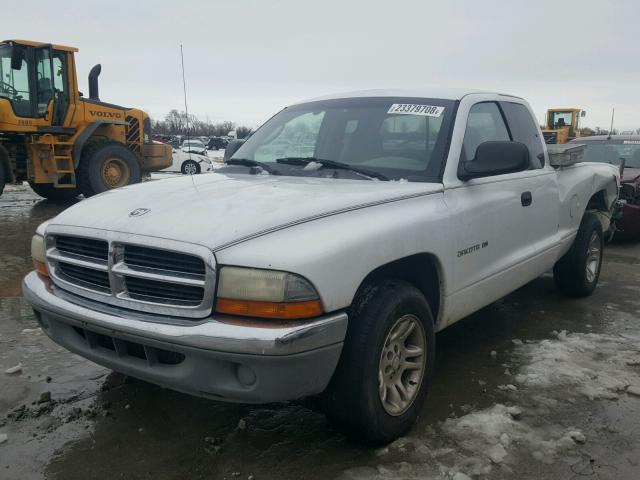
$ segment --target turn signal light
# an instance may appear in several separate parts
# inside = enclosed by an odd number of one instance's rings
[[[298,302],[273,302],[242,300],[219,298],[216,302],[216,311],[219,313],[265,318],[278,319],[302,319],[316,317],[322,314],[322,307],[319,300],[314,300]]]
[[[33,264],[35,269],[37,273],[43,276],[49,277],[49,273],[46,264],[36,260],[33,260]]]

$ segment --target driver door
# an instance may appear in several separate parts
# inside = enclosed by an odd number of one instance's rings
[[[522,200],[529,189],[528,171],[470,179],[455,187],[445,189],[445,200],[450,210],[454,240],[452,289],[455,298],[452,302],[454,318],[460,318],[492,302],[514,289],[514,282],[518,282],[520,273],[515,267],[522,264],[532,254],[531,243],[528,239],[527,210]],[[501,109],[497,102],[482,102],[476,104],[470,109],[465,132],[461,162],[475,157],[475,152],[479,144],[488,141],[513,141]]]

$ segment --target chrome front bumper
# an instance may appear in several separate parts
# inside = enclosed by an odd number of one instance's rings
[[[36,312],[43,330],[55,341],[71,351],[112,369],[159,385],[197,395],[228,401],[255,403],[291,400],[321,392],[329,382],[340,356],[348,322],[346,312],[331,314],[310,321],[284,325],[235,317],[214,316],[196,321],[189,319],[144,314],[85,300],[62,291],[49,281],[32,272],[23,281],[24,296]],[[163,362],[162,358],[171,358],[171,362]]]

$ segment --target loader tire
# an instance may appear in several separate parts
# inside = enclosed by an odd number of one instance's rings
[[[75,198],[81,193],[77,187],[73,188],[55,188],[53,184],[49,183],[45,184],[37,184],[33,182],[29,182],[30,186],[35,193],[41,197],[55,201],[67,201]]]
[[[2,162],[0,160],[0,195],[2,195],[6,182],[7,175],[5,171],[5,168]]]
[[[559,291],[567,296],[578,297],[590,296],[597,286],[602,263],[604,242],[602,227],[597,215],[587,211],[582,220],[573,244],[570,249],[555,265],[553,270],[555,284]]]
[[[83,149],[79,171],[79,187],[86,198],[112,189],[141,182],[141,169],[135,154],[123,144],[115,141],[97,141],[88,145]]]

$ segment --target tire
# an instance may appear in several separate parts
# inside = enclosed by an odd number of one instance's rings
[[[603,248],[604,244],[602,226],[596,214],[587,211],[582,220],[573,244],[570,249],[554,266],[554,279],[556,286],[562,294],[574,297],[585,297],[591,295],[596,288],[602,263]]]
[[[37,184],[32,182],[28,182],[33,191],[38,195],[45,198],[56,201],[68,201],[76,198],[80,193],[79,188],[55,188],[53,184],[49,183],[45,184]]]
[[[79,182],[80,188],[85,197],[89,197],[111,189],[141,182],[141,170],[137,158],[134,153],[121,143],[114,141],[96,141],[83,148],[79,171]]]
[[[320,398],[320,404],[331,420],[350,435],[375,444],[387,443],[404,434],[416,420],[430,386],[434,371],[435,338],[432,314],[424,295],[409,283],[397,280],[388,280],[363,290],[353,307],[342,355],[335,373],[327,389]],[[402,369],[401,357],[395,357],[397,342],[387,343],[392,332],[396,333],[411,323],[413,327],[407,339],[400,342],[400,354],[408,341],[414,346],[420,344],[418,339],[422,334],[423,352],[420,358],[414,352],[404,358],[423,365],[422,371]],[[399,381],[409,386],[405,404],[397,403],[399,392],[392,384]],[[378,374],[389,385],[386,389],[381,386]],[[394,402],[398,408],[393,408]]]
[[[5,173],[5,168],[1,160],[0,161],[0,195],[2,195],[6,182],[6,180],[8,176],[6,172]]]
[[[182,163],[181,168],[181,173],[187,175],[201,174],[201,167],[199,163],[195,161],[191,160],[186,160]]]

